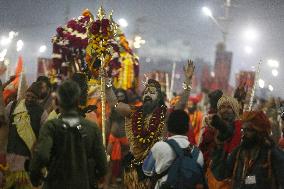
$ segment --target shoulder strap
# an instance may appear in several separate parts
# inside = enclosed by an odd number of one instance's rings
[[[173,150],[176,154],[178,156],[183,156],[184,154],[183,155],[183,150],[182,149],[174,139],[170,139],[165,141],[168,145],[169,143],[169,145]]]
[[[82,121],[80,117],[78,118],[79,120],[78,124],[75,126],[71,127],[68,122],[64,121],[61,116],[59,119],[62,125],[60,125],[64,128],[69,129],[67,128],[72,128],[76,129],[79,133],[81,137],[82,138],[84,143],[85,143],[85,139],[84,139],[87,135],[85,130],[83,129],[82,128]]]
[[[199,152],[200,152],[198,148],[191,144],[190,143],[191,154],[194,160],[197,161],[197,160],[199,156]]]
[[[171,140],[166,140],[165,142],[170,145],[171,148],[173,149],[177,156],[184,156],[184,152],[183,150],[174,139],[169,139]],[[194,146],[195,145],[190,144],[189,146],[190,152],[194,160],[197,161],[199,154],[199,149]]]

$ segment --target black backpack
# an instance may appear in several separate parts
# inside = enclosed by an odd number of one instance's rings
[[[55,144],[60,144],[60,146],[54,146],[55,157],[58,160],[52,159],[48,170],[52,170],[48,174],[46,180],[49,180],[53,182],[56,180],[60,182],[65,179],[68,180],[70,175],[66,171],[72,163],[68,157],[70,155],[74,158],[80,158],[75,160],[82,162],[87,165],[87,169],[85,172],[89,178],[95,178],[95,163],[92,159],[88,159],[86,149],[86,145],[87,139],[86,141],[87,134],[83,127],[79,122],[78,125],[72,127],[67,123],[61,119],[55,119],[53,123],[57,126],[61,126],[56,128],[55,137]],[[96,180],[92,179],[88,179],[89,181],[89,189],[97,189],[97,184]],[[72,142],[76,143],[75,147],[79,156],[73,154],[68,147],[72,146]],[[56,147],[59,150],[55,150]],[[82,166],[81,170],[84,168]],[[86,184],[85,182],[81,184]],[[83,176],[85,175],[80,175]]]
[[[172,139],[166,141],[170,146],[176,154],[176,158],[168,169],[167,172],[167,176],[168,174],[167,180],[163,183],[162,184],[160,188],[163,189],[195,189],[196,185],[199,184],[203,184],[205,187],[205,182],[203,174],[203,170],[202,168],[197,162],[198,157],[200,152],[198,148],[197,148],[192,145],[185,149],[181,148],[180,147],[176,141]]]

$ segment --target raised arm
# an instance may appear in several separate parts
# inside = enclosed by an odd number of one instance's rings
[[[131,107],[127,104],[122,102],[118,102],[117,98],[112,88],[111,79],[109,78],[107,78],[106,91],[106,98],[111,107],[115,109],[118,113],[125,117],[129,117],[131,113]]]
[[[195,67],[192,60],[188,60],[188,62],[186,66],[185,64],[184,70],[184,74],[185,80],[183,84],[183,91],[181,95],[181,97],[179,101],[176,105],[174,109],[177,110],[177,109],[181,109],[183,110],[186,106],[189,96],[191,89],[191,82],[193,74],[194,73]]]

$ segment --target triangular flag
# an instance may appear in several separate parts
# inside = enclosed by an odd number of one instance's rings
[[[22,56],[19,56],[17,65],[15,73],[16,78],[15,79],[13,82],[14,85],[17,86],[18,86],[19,82],[19,78],[23,70],[23,61]]]
[[[26,75],[24,71],[22,71],[22,72],[19,79],[19,84],[17,94],[17,100],[20,100],[24,98],[25,96],[25,94],[28,88],[27,80],[26,79]]]
[[[19,56],[18,61],[15,72],[15,76],[16,76],[14,80],[9,83],[5,88],[3,92],[3,96],[5,104],[7,105],[8,101],[8,98],[13,94],[17,93],[17,89],[19,84],[19,78],[21,74],[21,73],[23,70],[23,61],[22,56]]]

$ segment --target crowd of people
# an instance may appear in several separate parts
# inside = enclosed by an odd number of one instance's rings
[[[131,96],[124,89],[115,89],[111,83],[111,78],[106,78],[107,120],[101,120],[100,98],[94,99],[88,90],[87,77],[82,73],[76,73],[56,87],[51,84],[48,77],[41,76],[31,84],[22,97],[13,94],[8,97],[3,97],[3,89],[10,81],[4,84],[0,83],[0,188],[9,189],[29,189],[33,188],[54,189],[92,189],[99,188],[110,189],[115,188],[138,189],[184,189],[279,189],[284,188],[284,130],[282,126],[284,119],[283,108],[278,109],[278,102],[274,99],[267,101],[262,100],[250,111],[244,110],[240,101],[237,97],[224,94],[221,89],[211,92],[205,97],[200,96],[194,97],[189,95],[192,89],[191,82],[194,71],[194,63],[190,61],[185,65],[184,74],[185,81],[181,87],[182,92],[174,104],[167,101],[158,81],[151,79],[147,80],[140,98]],[[105,147],[103,142],[101,125],[101,121],[106,121],[106,133],[107,139]],[[206,103],[201,104],[201,98],[208,99],[208,109]],[[106,77],[105,71],[101,70],[101,77]]]

